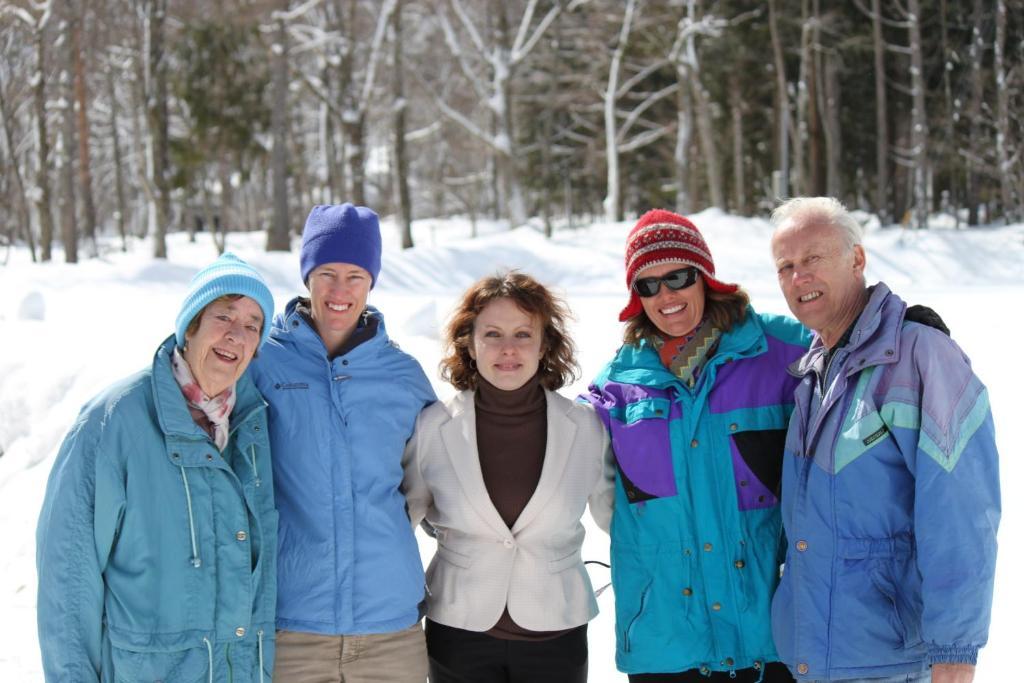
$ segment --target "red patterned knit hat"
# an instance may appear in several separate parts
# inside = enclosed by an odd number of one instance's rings
[[[697,268],[703,277],[706,287],[722,293],[731,293],[738,290],[738,285],[721,282],[714,277],[715,269],[712,256],[705,241],[697,227],[685,217],[665,210],[655,209],[644,214],[630,232],[627,239],[625,255],[626,282],[630,292],[629,304],[620,313],[619,320],[623,322],[639,314],[644,309],[633,286],[639,272],[649,266],[670,263],[678,263]]]

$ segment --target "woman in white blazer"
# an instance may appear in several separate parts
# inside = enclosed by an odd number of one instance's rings
[[[413,526],[425,519],[437,539],[437,552],[427,571],[427,638],[431,683],[584,683],[587,675],[586,623],[599,611],[580,553],[585,531],[580,521],[588,502],[597,524],[607,532],[613,499],[614,469],[606,431],[592,409],[554,393],[575,374],[574,346],[566,333],[567,307],[532,277],[513,272],[480,280],[465,293],[448,326],[442,376],[460,391],[453,399],[424,409],[405,451],[403,485]]]

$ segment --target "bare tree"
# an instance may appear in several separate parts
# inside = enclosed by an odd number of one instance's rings
[[[398,0],[392,16],[392,67],[391,71],[393,94],[392,108],[393,116],[393,166],[396,200],[396,215],[401,234],[401,245],[403,249],[411,248],[413,244],[412,227],[412,208],[409,185],[409,162],[406,150],[406,114],[408,107],[404,85],[404,61],[403,56],[404,46],[402,20],[403,0]]]
[[[147,126],[146,145],[147,172],[153,192],[149,204],[149,222],[154,241],[154,258],[167,258],[166,233],[171,213],[168,175],[169,169],[169,121],[167,99],[167,54],[164,46],[167,0],[143,0],[145,35],[144,67],[145,71],[145,106]]]
[[[605,218],[609,221],[618,221],[623,219],[620,199],[619,158],[616,109],[616,105],[619,94],[619,80],[623,56],[627,47],[632,24],[637,5],[637,0],[627,0],[619,33],[609,68],[607,85],[604,96],[604,113],[607,167],[607,193],[605,201]]]
[[[1004,0],[996,0],[996,37],[994,45],[994,68],[996,84],[996,157],[1000,187],[1000,194],[1003,214],[1008,224],[1017,218],[1019,206],[1014,198],[1013,167],[1017,155],[1013,153],[1009,117],[1009,91],[1004,56],[1006,41],[1007,8]]]
[[[791,107],[789,99],[782,45],[778,27],[778,19],[777,0],[769,0],[769,25],[772,47],[776,90],[775,94],[776,104],[777,125],[775,134],[778,147],[777,157],[778,181],[775,188],[776,195],[781,198],[789,197],[790,177],[789,141],[790,135]]]
[[[60,183],[59,202],[60,209],[61,237],[67,263],[78,263],[78,241],[76,211],[76,191],[74,179],[75,132],[76,124],[72,75],[74,67],[74,54],[75,46],[73,41],[67,41],[64,52],[60,77],[60,88],[61,128],[60,145],[57,152],[57,166]],[[66,35],[69,28],[67,18],[60,23],[60,32]]]
[[[78,3],[69,3],[70,37],[70,53],[73,69],[76,134],[78,145],[78,180],[82,198],[83,228],[91,256],[99,254],[96,239],[97,218],[92,185],[92,166],[90,154],[90,126],[88,118],[89,100],[87,88],[85,59],[82,48],[83,26],[87,20],[88,0],[82,0]]]
[[[280,13],[275,13],[276,23],[273,44],[271,50],[271,60],[272,96],[274,105],[271,109],[272,150],[271,171],[273,190],[273,221],[267,233],[266,250],[271,251],[290,251],[290,239],[287,180],[287,158],[289,102],[288,73],[289,69],[287,24],[285,14],[289,8],[289,0],[280,0]]]
[[[910,61],[910,78],[912,99],[911,122],[911,149],[909,155],[913,176],[914,214],[914,224],[916,228],[927,228],[929,211],[928,190],[928,125],[925,98],[925,87],[920,29],[920,8],[918,0],[908,0],[906,17],[908,26]]]

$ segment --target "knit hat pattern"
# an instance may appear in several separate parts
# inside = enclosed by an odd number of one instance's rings
[[[711,253],[702,235],[696,226],[685,217],[663,209],[655,209],[645,213],[631,230],[627,239],[625,254],[626,283],[630,293],[629,304],[620,312],[619,320],[624,322],[643,312],[642,304],[633,287],[640,271],[650,266],[673,263],[694,267],[702,274],[706,287],[719,292],[730,293],[738,291],[738,285],[725,283],[715,278],[715,267]]]
[[[380,272],[382,246],[378,215],[368,208],[345,203],[340,205],[319,205],[313,207],[304,226],[300,259],[302,282],[307,282],[309,273],[319,266],[329,263],[344,263],[356,265],[366,270],[371,276],[371,290]]]
[[[260,306],[263,314],[262,332],[260,346],[269,338],[274,308],[274,301],[270,289],[260,274],[251,266],[231,252],[225,252],[216,261],[197,272],[191,280],[188,292],[176,319],[176,341],[179,348],[185,348],[185,333],[191,321],[211,302],[225,295],[242,295],[250,298]]]

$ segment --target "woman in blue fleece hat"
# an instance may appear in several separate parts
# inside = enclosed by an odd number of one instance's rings
[[[253,377],[269,403],[276,497],[280,514],[276,678],[291,682],[424,683],[428,660],[420,621],[425,588],[422,564],[401,491],[403,451],[421,409],[436,399],[419,363],[389,340],[381,313],[366,302],[381,269],[381,237],[377,215],[368,208],[346,204],[314,207],[305,223],[299,269],[309,295],[294,298],[274,321],[270,341],[253,367]]]
[[[231,254],[225,254],[195,275],[175,322],[175,331],[157,349],[152,366],[108,388],[85,406],[64,441],[52,469],[37,530],[38,630],[46,681],[102,681],[143,680],[269,682],[273,661],[277,528],[264,400],[244,372],[267,336],[274,305],[270,290],[255,269]]]

